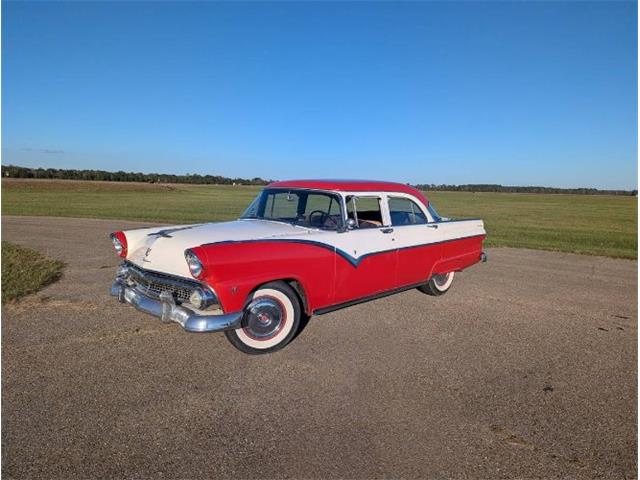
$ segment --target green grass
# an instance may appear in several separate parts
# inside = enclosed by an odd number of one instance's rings
[[[58,260],[51,259],[33,250],[2,241],[1,246],[2,274],[1,282],[2,288],[2,304],[15,300],[29,294],[36,292],[45,286],[61,278],[64,263]]]
[[[550,250],[626,258],[637,258],[637,197],[581,195],[482,193],[448,192],[432,192],[427,194],[442,215],[457,217],[473,216],[483,218],[488,234],[487,245]]]
[[[431,199],[441,215],[453,217],[479,217],[484,219],[488,234],[487,245],[551,250],[626,258],[637,258],[637,197],[570,195],[443,192],[427,192],[427,197]],[[2,179],[2,214],[59,216],[143,220],[161,223],[185,223],[234,219],[241,213],[261,188],[238,186],[154,185],[150,184]]]
[[[235,219],[246,207],[259,191],[261,187],[190,185],[161,185],[137,183],[30,180],[12,180],[2,179],[2,214],[100,218],[139,220],[166,223],[183,223]]]

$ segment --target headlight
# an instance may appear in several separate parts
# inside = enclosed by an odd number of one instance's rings
[[[185,251],[185,257],[190,271],[193,277],[198,278],[202,275],[203,270],[203,266],[201,262],[197,256],[190,250]]]
[[[115,249],[117,254],[119,255],[122,253],[123,249],[123,247],[120,241],[117,237],[114,236],[112,239],[113,243]]]
[[[123,232],[116,232],[111,235],[111,239],[115,249],[117,255],[121,257],[126,258],[127,254],[127,242],[126,237]]]

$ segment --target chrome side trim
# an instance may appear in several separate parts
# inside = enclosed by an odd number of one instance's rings
[[[159,300],[149,298],[133,288],[127,286],[118,278],[111,287],[111,295],[117,297],[120,302],[130,304],[140,311],[158,317],[165,323],[174,322],[180,324],[185,331],[202,333],[207,332],[218,332],[240,328],[243,315],[243,311],[220,315],[200,315],[185,307],[176,304],[172,296],[166,292],[162,293]]]
[[[424,282],[418,283],[396,288],[360,298],[318,309],[313,311],[313,315],[320,315],[332,312],[344,308],[389,296],[424,285]]]

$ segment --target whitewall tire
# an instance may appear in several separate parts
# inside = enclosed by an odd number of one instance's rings
[[[454,278],[455,272],[447,272],[449,273],[433,275],[425,285],[418,287],[421,291],[425,293],[430,295],[437,296],[441,295],[447,292],[451,286]]]
[[[301,312],[300,303],[296,293],[285,282],[273,282],[260,287],[250,295],[247,301],[242,322],[242,328],[225,332],[228,340],[238,349],[248,354],[261,354],[273,352],[282,348],[290,342],[296,334],[300,324]]]

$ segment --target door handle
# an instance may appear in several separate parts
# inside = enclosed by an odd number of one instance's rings
[[[427,224],[427,227],[430,228],[438,229],[438,225],[436,224]]]
[[[385,234],[388,234],[393,232],[395,230],[392,228],[382,228],[380,231]]]

